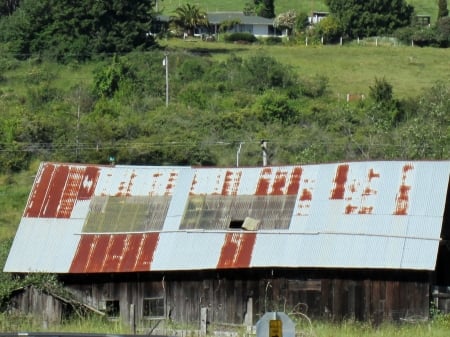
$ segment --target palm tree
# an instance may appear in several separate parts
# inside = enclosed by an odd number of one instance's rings
[[[176,26],[182,28],[189,36],[193,35],[195,28],[202,26],[208,26],[208,21],[207,16],[205,12],[195,5],[185,4],[175,9],[175,16],[171,20]]]

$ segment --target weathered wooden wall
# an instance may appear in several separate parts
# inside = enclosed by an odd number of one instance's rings
[[[252,307],[251,320],[253,325],[267,311],[281,311],[295,315],[300,312],[312,318],[334,320],[353,319],[378,323],[388,319],[396,321],[413,316],[428,317],[430,298],[430,285],[427,281],[419,280],[414,281],[400,280],[332,278],[298,279],[280,277],[266,278],[249,277],[236,271],[234,275],[211,277],[206,277],[188,273],[170,277],[164,276],[157,280],[119,280],[100,283],[96,282],[85,284],[72,284],[71,288],[77,291],[84,303],[100,309],[99,303],[105,300],[120,299],[120,317],[126,322],[130,320],[130,306],[134,305],[136,325],[141,326],[155,324],[149,320],[142,318],[143,306],[143,298],[163,297],[165,302],[165,316],[180,324],[198,326],[200,319],[200,308],[208,308],[208,319],[211,324],[243,324],[247,313],[247,302],[251,299]]]
[[[9,311],[19,311],[23,314],[28,315],[33,315],[42,320],[42,324],[44,327],[61,322],[62,316],[65,312],[65,304],[58,299],[44,292],[33,287],[27,287],[21,290],[16,291],[11,299],[9,307]]]
[[[426,277],[415,278],[414,275],[405,275],[397,279],[391,277],[359,278],[342,277],[338,272],[336,277],[332,277],[332,273],[308,279],[302,276],[319,276],[312,274],[299,274],[298,278],[278,273],[269,277],[250,271],[243,272],[225,273],[184,273],[168,275],[154,275],[149,273],[140,275],[119,275],[113,274],[92,278],[88,276],[64,280],[66,285],[76,294],[80,301],[99,310],[104,310],[105,301],[115,300],[120,302],[120,320],[142,331],[147,331],[166,319],[184,326],[199,327],[201,308],[208,308],[208,321],[212,326],[226,324],[243,325],[245,321],[254,325],[265,312],[274,311],[281,311],[293,316],[299,313],[305,314],[312,319],[322,319],[338,321],[345,319],[352,319],[377,323],[387,320],[397,321],[411,317],[427,318],[429,313],[430,295],[430,285]],[[49,321],[57,321],[63,316],[64,304],[52,297],[36,290],[30,289],[14,295],[15,306],[23,312],[38,314]],[[164,315],[158,318],[143,318],[143,298],[163,298],[165,306]],[[247,312],[250,304],[251,310]]]

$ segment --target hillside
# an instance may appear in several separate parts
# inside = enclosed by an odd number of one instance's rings
[[[173,13],[176,8],[187,3],[194,4],[207,11],[242,11],[243,8],[246,1],[230,0],[217,1],[215,0],[196,0],[192,1],[188,0],[158,0],[158,9],[167,14]],[[293,9],[299,13],[301,12],[310,13],[313,11],[327,11],[327,7],[323,0],[308,0],[304,1],[284,0],[275,0],[275,10],[277,14],[285,12],[288,10]],[[409,0],[407,2],[415,7],[417,14],[424,15],[430,15],[433,21],[437,14],[437,1],[423,0]]]

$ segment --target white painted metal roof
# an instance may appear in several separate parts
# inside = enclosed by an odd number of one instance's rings
[[[271,167],[237,168],[221,168],[106,166],[52,163],[42,163],[39,170],[4,269],[9,272],[95,273],[249,268],[345,268],[434,270],[436,262],[450,173],[450,161],[417,162],[383,161]],[[246,218],[259,226],[254,230],[246,230],[241,227]]]

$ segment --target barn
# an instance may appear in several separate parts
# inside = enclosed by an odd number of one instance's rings
[[[206,324],[211,327],[243,326],[252,327],[265,312],[274,311],[336,321],[350,319],[375,322],[427,319],[432,305],[448,312],[449,260],[449,185],[450,161],[370,161],[304,165],[249,167],[109,166],[45,162],[40,165],[4,269],[8,274],[49,273],[57,275],[79,303],[114,320],[130,324],[137,331],[153,331],[173,323],[196,328]],[[39,296],[21,293],[17,309],[34,308],[55,319],[63,317],[61,298],[38,306]]]

